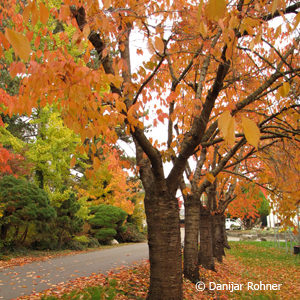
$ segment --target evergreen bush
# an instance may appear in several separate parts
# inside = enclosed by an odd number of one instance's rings
[[[123,224],[127,217],[127,213],[120,208],[111,205],[101,204],[102,205],[91,207],[90,212],[91,218],[89,219],[89,223],[91,226],[91,234],[98,239],[99,242],[104,244],[108,242],[118,235],[117,234],[123,230]]]

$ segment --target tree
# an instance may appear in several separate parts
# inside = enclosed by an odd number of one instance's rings
[[[4,127],[0,126],[0,177],[4,176],[8,174],[13,174],[16,176],[24,176],[30,173],[31,166],[29,161],[25,157],[25,146],[23,142],[19,139],[12,135],[7,129],[7,125],[4,125]]]
[[[289,226],[296,227],[293,221],[297,214],[299,194],[300,175],[299,172],[299,146],[296,139],[294,140],[283,140],[275,144],[270,148],[265,150],[261,155],[263,163],[263,169],[264,171],[261,176],[268,183],[267,185],[268,189],[265,190],[267,196],[270,200],[270,204],[274,212],[276,212],[280,219],[281,223],[285,226]],[[282,119],[281,122],[286,121]]]
[[[83,219],[76,215],[80,207],[79,203],[78,203],[74,193],[70,193],[69,198],[61,203],[61,205],[56,209],[57,213],[57,217],[55,220],[54,230],[57,232],[58,242],[58,247],[61,248],[62,244],[72,237],[76,233],[81,232],[83,225]]]
[[[54,209],[50,205],[47,194],[36,186],[22,179],[18,179],[12,176],[4,176],[0,181],[0,189],[1,215],[0,219],[1,229],[1,239],[5,242],[10,229],[14,227],[13,239],[21,243],[25,242],[28,233],[29,225],[32,224],[38,228],[43,228],[44,231],[47,224],[56,214]],[[22,227],[24,231],[21,233],[20,231]]]
[[[260,207],[258,208],[258,212],[260,217],[261,223],[262,221],[262,226],[265,227],[268,225],[267,222],[267,217],[270,213],[270,206],[268,201],[262,192],[260,192],[260,196],[261,200]]]
[[[8,174],[16,174],[16,170],[13,170],[13,165],[17,165],[16,164],[15,162],[19,163],[24,159],[21,155],[15,154],[11,152],[5,148],[0,144],[0,177],[1,177]]]
[[[213,0],[197,2],[173,1],[124,2],[116,1],[104,1],[99,8],[98,1],[88,1],[84,4],[77,0],[65,2],[58,10],[53,7],[51,11],[60,23],[72,24],[78,28],[72,39],[83,51],[79,59],[75,59],[64,46],[51,47],[56,42],[46,25],[50,13],[47,5],[30,2],[21,13],[16,13],[16,5],[6,5],[2,15],[12,14],[12,25],[1,38],[3,46],[12,46],[16,55],[29,64],[18,61],[10,65],[10,72],[28,74],[22,80],[18,101],[9,103],[6,110],[29,115],[33,107],[57,101],[62,110],[65,124],[86,140],[105,135],[107,144],[114,144],[118,137],[114,128],[122,126],[133,139],[136,149],[136,161],[145,192],[145,205],[148,227],[148,237],[150,260],[150,276],[149,299],[182,299],[182,272],[178,204],[176,193],[188,160],[193,154],[200,156],[202,147],[219,143],[232,145],[231,150],[223,146],[224,160],[210,173],[215,178],[239,148],[247,142],[255,147],[259,147],[260,132],[268,132],[271,140],[274,115],[285,110],[290,111],[298,106],[295,100],[299,92],[299,69],[296,58],[299,39],[297,31],[299,3],[280,1],[237,1]],[[147,40],[151,57],[143,62],[135,71],[131,73],[130,51],[132,47],[131,33],[138,30]],[[161,143],[145,131],[149,108],[153,111],[150,122],[155,125],[168,119],[167,142]],[[53,43],[44,47],[43,51],[31,48],[28,37],[36,41],[43,36],[49,36]],[[276,31],[267,22],[285,14],[297,15],[295,19],[282,18],[287,28],[286,34],[281,24]],[[96,50],[100,63],[99,69],[92,70],[87,65],[93,60],[91,48]],[[33,39],[28,23],[34,25],[38,22],[44,24]],[[173,166],[168,176],[164,171],[165,160],[173,160]],[[64,32],[59,32],[60,39],[69,41],[69,36]],[[298,130],[283,130],[288,135],[299,135]],[[204,181],[200,192],[210,185],[209,178]],[[239,130],[235,136],[234,125],[235,121]],[[174,125],[180,134],[174,135]],[[217,118],[222,124],[219,132]],[[143,54],[142,48],[137,50],[138,54]],[[87,38],[90,44],[85,49]],[[285,39],[285,43],[275,43]]]
[[[91,205],[108,204],[119,207],[129,214],[132,214],[134,209],[134,204],[131,200],[136,194],[135,190],[138,183],[128,180],[128,174],[120,165],[119,155],[115,149],[112,149],[111,153],[104,156],[95,156],[90,168],[87,168],[85,177],[83,178],[79,189],[79,193],[81,197],[86,199]]]
[[[63,125],[63,121],[59,111],[55,106],[48,106],[38,109],[32,115],[32,125],[35,125],[37,129],[35,138],[28,143],[28,151],[25,153],[28,158],[34,165],[35,180],[39,187],[51,191],[59,191],[65,186],[69,186],[72,181],[72,178],[70,164],[72,158],[75,154],[77,145],[80,145],[80,138],[71,130]]]

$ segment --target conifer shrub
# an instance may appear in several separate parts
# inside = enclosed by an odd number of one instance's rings
[[[101,244],[105,244],[117,236],[118,233],[124,231],[123,225],[127,217],[127,213],[120,208],[111,205],[101,204],[100,205],[91,207],[90,212],[90,216],[89,223],[91,227],[90,231],[91,235],[95,237]]]

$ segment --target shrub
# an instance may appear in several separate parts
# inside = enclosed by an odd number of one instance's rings
[[[89,239],[88,247],[91,248],[96,248],[100,246],[98,239],[91,237]]]
[[[114,238],[118,233],[122,231],[122,226],[128,214],[120,208],[110,205],[100,204],[102,205],[92,207],[90,210],[90,215],[92,216],[89,220],[89,224],[92,226],[90,231],[93,236],[97,238],[100,243],[106,243]]]
[[[11,232],[13,231],[14,240],[21,244],[24,244],[28,234],[29,226],[33,225],[42,231],[47,228],[46,224],[54,218],[56,214],[54,208],[50,206],[50,204],[47,193],[35,185],[30,183],[25,180],[16,178],[12,176],[4,176],[0,181],[0,201],[1,205],[0,214],[1,239],[4,241],[8,239]]]
[[[73,237],[73,240],[80,242],[82,244],[88,245],[90,241],[90,240],[87,236],[83,235],[79,236],[77,236]]]
[[[115,229],[111,228],[102,228],[96,231],[95,237],[99,240],[100,243],[106,243],[110,241],[116,236],[117,232]]]
[[[38,238],[31,244],[31,248],[35,250],[53,250],[57,249],[57,242],[51,234],[44,235],[40,234],[40,238]]]
[[[128,222],[124,225],[124,229],[123,232],[120,233],[117,238],[119,241],[126,242],[141,242],[145,241],[146,237],[144,234],[139,231],[136,225]]]
[[[68,241],[64,243],[62,249],[79,250],[83,250],[87,248],[87,245],[85,245],[80,242],[73,239],[72,239],[68,240]]]
[[[110,228],[117,228],[117,227],[122,225],[125,220],[127,216],[127,213],[121,209],[121,208],[110,205],[100,204],[102,205],[92,207],[90,213],[90,214],[95,216],[89,220],[89,223],[95,228],[103,228],[101,227]]]
[[[100,245],[97,239],[95,238],[90,238],[84,235],[80,235],[82,236],[76,236],[72,238],[72,240],[67,243],[66,243],[65,247],[74,250],[82,250],[88,248],[96,248]]]
[[[76,198],[74,193],[71,193],[68,199],[62,202],[60,206],[57,209],[57,217],[55,221],[54,228],[56,232],[58,239],[58,248],[62,247],[66,240],[68,243],[73,235],[81,231],[83,226],[83,219],[78,217],[76,214],[80,208],[80,205],[77,203]]]

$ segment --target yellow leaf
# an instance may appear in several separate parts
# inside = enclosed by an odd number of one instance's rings
[[[46,25],[48,21],[49,16],[49,12],[48,8],[44,5],[45,4],[41,2],[39,5],[40,13],[40,20],[42,24]]]
[[[258,143],[260,138],[260,131],[255,122],[252,120],[245,117],[242,117],[242,125],[245,136],[249,144],[250,144],[256,148],[258,147]]]
[[[103,3],[103,7],[104,9],[108,9],[111,5],[111,0],[104,0],[102,1]]]
[[[294,30],[295,30],[300,22],[300,12],[298,12],[298,13],[294,20],[295,24],[294,22]]]
[[[154,42],[156,50],[161,53],[164,51],[164,43],[161,38],[157,37],[155,37],[155,42]]]
[[[215,179],[215,178],[212,173],[207,173],[206,176],[206,178],[209,182],[214,183]]]
[[[219,118],[218,121],[218,126],[224,138],[225,142],[229,144],[229,145],[233,145],[235,141],[235,120],[231,115],[229,111],[228,110],[224,112],[223,112]]]
[[[206,9],[206,16],[211,20],[213,20],[218,21],[219,19],[224,17],[226,10],[226,0],[209,0]]]
[[[12,46],[16,54],[22,59],[26,61],[29,59],[30,53],[31,51],[30,44],[26,36],[18,32],[16,32],[8,28],[6,28],[5,32],[5,36]]]
[[[284,82],[282,86],[278,89],[279,94],[281,95],[279,96],[285,97],[287,96],[290,90],[290,86],[288,82]]]
[[[272,15],[275,13],[278,7],[278,0],[273,0],[272,7]]]
[[[203,37],[204,39],[207,35],[207,30],[208,32],[206,24],[202,21],[200,21],[198,29],[201,34]]]

